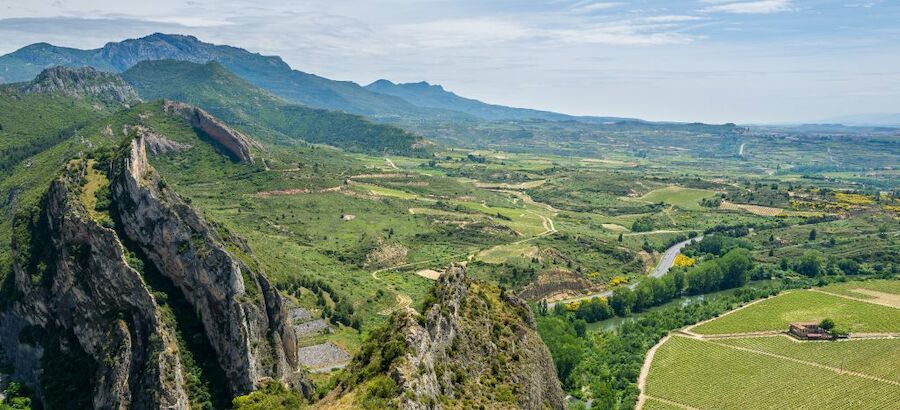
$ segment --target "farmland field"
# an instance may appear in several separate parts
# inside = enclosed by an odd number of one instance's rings
[[[856,281],[832,284],[822,289],[824,290],[836,293],[845,294],[842,292],[854,289],[865,289],[875,291],[900,295],[900,280],[870,280],[868,281]],[[859,296],[859,294],[854,294],[850,296]]]
[[[892,280],[872,280],[861,282],[852,282],[833,284],[823,288],[823,290],[832,293],[863,299],[869,300],[875,303],[883,304],[900,308],[900,281]]]
[[[789,357],[833,367],[866,374],[895,381],[900,383],[900,365],[894,360],[885,359],[900,357],[900,339],[872,339],[850,340],[838,342],[811,342],[801,343],[784,336],[767,336],[716,340],[718,343],[741,347]]]
[[[681,407],[670,404],[654,399],[650,399],[644,404],[643,409],[646,410],[679,410],[683,408]]]
[[[649,192],[639,199],[653,203],[662,202],[683,208],[695,210],[700,209],[699,201],[704,198],[708,198],[714,196],[715,192],[709,190],[686,188],[675,186],[669,186]]]
[[[675,401],[695,408],[710,409],[820,408],[823,402],[834,408],[892,409],[900,399],[900,386],[765,355],[736,349],[706,341],[676,336],[661,346],[657,352],[649,374],[646,389],[646,395]],[[886,361],[884,357],[870,356],[869,361],[873,364],[879,361]],[[838,342],[843,345],[850,342]]]
[[[761,302],[693,328],[694,332],[701,334],[718,334],[786,330],[790,322],[800,322],[819,321],[826,318],[831,318],[841,326],[845,326],[851,332],[900,332],[900,311],[894,308],[858,301],[814,291],[802,290],[780,295]]]

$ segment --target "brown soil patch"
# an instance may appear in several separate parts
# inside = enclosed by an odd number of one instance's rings
[[[433,280],[437,280],[440,276],[441,274],[442,273],[437,271],[429,269],[423,269],[425,270],[420,270],[416,272],[416,274],[422,277]]]
[[[602,285],[597,285],[586,279],[570,271],[561,269],[554,270],[542,273],[531,283],[524,287],[519,296],[528,300],[538,300],[545,299],[549,301],[553,301],[566,299],[592,292],[602,290]]]
[[[613,231],[626,232],[629,230],[627,228],[621,225],[608,223],[605,223],[600,225],[607,230]]]
[[[888,305],[895,307],[900,308],[900,295],[896,294],[882,292],[868,289],[860,288],[851,289],[852,292],[868,296],[875,298],[872,302]]]

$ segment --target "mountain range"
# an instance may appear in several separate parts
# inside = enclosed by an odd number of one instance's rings
[[[312,107],[363,115],[375,120],[394,121],[405,119],[452,120],[520,120],[533,119],[555,121],[572,121],[607,122],[621,119],[601,117],[577,117],[551,112],[494,105],[462,97],[445,90],[440,86],[426,83],[396,84],[382,79],[364,87],[349,81],[337,81],[293,69],[278,56],[265,56],[235,47],[205,43],[192,36],[156,33],[142,38],[111,42],[98,49],[82,50],[39,43],[24,47],[14,52],[0,57],[0,83],[30,81],[43,70],[54,66],[79,67],[92,67],[102,71],[123,72],[143,61],[169,59],[199,63],[216,61],[242,79],[287,101]]]
[[[452,92],[446,90],[440,85],[435,85],[424,82],[397,84],[385,79],[381,79],[369,84],[365,88],[378,93],[395,96],[420,107],[432,108],[462,112],[484,120],[531,120],[564,121],[606,122],[628,120],[635,120],[615,117],[577,117],[553,112],[522,108],[517,108],[485,103],[478,100],[462,97]]]

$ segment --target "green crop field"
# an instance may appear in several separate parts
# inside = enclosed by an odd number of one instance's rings
[[[658,397],[701,409],[762,409],[783,408],[806,409],[821,408],[825,402],[830,408],[893,409],[900,400],[900,386],[756,353],[739,350],[705,341],[676,336],[661,346],[657,352],[647,380],[646,393],[652,397]],[[869,360],[873,365],[880,361],[887,361],[885,357],[870,356]]]
[[[680,410],[683,408],[678,406],[670,404],[657,400],[650,398],[645,403],[643,407],[644,410]]]
[[[814,291],[800,290],[780,295],[695,327],[693,331],[700,334],[719,334],[782,330],[786,330],[791,322],[802,322],[819,321],[826,318],[831,318],[840,326],[847,328],[851,332],[900,332],[900,310],[894,308],[858,301]]]
[[[709,198],[715,195],[715,192],[709,190],[686,188],[675,186],[668,186],[650,192],[640,198],[642,200],[655,203],[660,202],[677,206],[682,208],[695,210],[700,209],[699,201],[704,198]]]
[[[716,340],[716,342],[770,353],[820,364],[827,366],[866,374],[894,381],[900,383],[900,363],[890,358],[900,358],[900,339],[873,339],[849,340],[837,342],[799,342],[785,336],[771,336],[769,337],[754,337]]]

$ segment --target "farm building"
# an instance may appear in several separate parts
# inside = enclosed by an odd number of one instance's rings
[[[789,327],[789,333],[801,339],[816,340],[829,340],[833,337],[828,331],[820,327],[819,323],[791,323]]]

